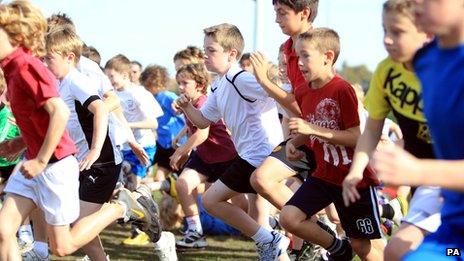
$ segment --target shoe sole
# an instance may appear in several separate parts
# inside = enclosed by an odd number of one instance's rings
[[[138,203],[144,207],[147,211],[149,216],[148,217],[150,220],[149,224],[145,223],[145,224],[141,226],[141,230],[145,232],[149,237],[151,242],[155,243],[160,239],[162,231],[159,217],[158,212],[158,208],[152,199],[148,199],[147,197],[142,195],[137,200]],[[137,225],[136,221],[134,224]]]

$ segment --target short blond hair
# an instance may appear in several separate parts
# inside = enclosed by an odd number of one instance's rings
[[[68,28],[62,28],[51,32],[47,34],[46,39],[46,49],[47,53],[56,53],[64,56],[70,53],[75,53],[75,58],[74,62],[77,64],[79,60],[82,53],[83,43],[76,33]]]
[[[10,43],[14,46],[21,46],[31,51],[33,55],[40,57],[45,54],[45,43],[44,38],[47,28],[47,22],[39,9],[28,2],[30,1],[21,0],[14,1],[7,5],[0,5],[0,28],[4,30],[8,36]]]
[[[107,61],[105,65],[105,69],[109,69],[110,70],[112,69],[119,73],[125,73],[130,74],[131,70],[132,63],[131,62],[127,57],[121,54],[118,54]]]
[[[396,14],[400,14],[403,15],[415,23],[415,19],[414,2],[410,0],[387,0],[383,5],[383,12],[392,12]]]
[[[237,50],[237,61],[241,57],[244,47],[244,40],[242,35],[240,31],[236,26],[231,24],[224,23],[210,27],[206,28],[205,27],[204,32],[205,36],[210,37],[216,41],[220,46],[224,48],[225,51],[229,51],[233,49]]]
[[[184,49],[179,51],[174,55],[173,60],[173,61],[180,60],[185,60],[190,62],[191,63],[203,63],[204,61],[205,56],[203,52],[200,48],[193,46],[186,46],[188,47]]]
[[[316,49],[322,53],[329,51],[334,51],[334,56],[333,63],[334,65],[338,58],[340,51],[340,40],[339,36],[336,31],[328,28],[317,28],[313,30],[299,35],[298,37],[298,41],[302,41],[311,43]]]

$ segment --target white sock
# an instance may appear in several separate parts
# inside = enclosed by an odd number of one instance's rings
[[[200,216],[198,215],[194,215],[192,216],[186,217],[186,219],[189,231],[190,230],[194,230],[201,234],[203,234],[202,225],[201,226]]]
[[[18,235],[20,239],[27,243],[31,243],[34,241],[33,234],[32,230],[31,225],[21,225],[18,231]]]
[[[273,239],[271,232],[262,227],[260,227],[256,234],[251,237],[256,243],[267,243],[272,241]]]
[[[43,258],[48,257],[49,254],[48,249],[48,244],[44,242],[36,241],[34,244],[34,249],[37,254],[41,257]]]

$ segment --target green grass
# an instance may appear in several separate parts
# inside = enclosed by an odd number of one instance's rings
[[[183,252],[177,251],[178,259],[189,261],[198,260],[257,260],[257,255],[254,247],[254,243],[241,237],[221,236],[209,236],[207,239],[208,247],[202,250],[188,251]],[[151,245],[138,247],[126,246],[121,244],[122,240],[130,236],[129,227],[123,227],[116,225],[106,229],[101,235],[104,248],[109,255],[111,260],[157,260],[155,256],[152,243]],[[52,260],[75,260],[84,256],[83,252],[79,251],[70,256],[63,258],[52,257]]]

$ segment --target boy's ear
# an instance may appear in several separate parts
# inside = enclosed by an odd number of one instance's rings
[[[330,50],[329,50],[324,53],[325,60],[324,58],[324,64],[330,64],[332,66],[334,61],[335,55],[334,51]]]
[[[238,51],[235,49],[233,48],[229,50],[229,61],[231,61],[230,59],[232,58],[236,60],[238,60]]]
[[[302,11],[300,11],[301,15],[301,20],[304,21],[308,21],[309,16],[310,18],[311,12],[309,8],[310,7],[304,7]]]
[[[76,55],[72,52],[71,52],[67,54],[66,58],[68,62],[75,62]]]

